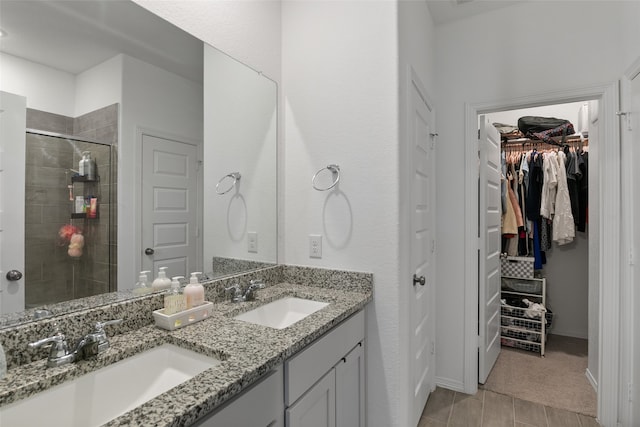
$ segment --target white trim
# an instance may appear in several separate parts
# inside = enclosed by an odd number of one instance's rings
[[[478,375],[477,354],[478,299],[477,284],[477,234],[477,119],[478,115],[484,113],[595,99],[600,101],[602,156],[599,160],[600,170],[600,240],[602,249],[600,253],[600,325],[599,330],[598,415],[603,425],[615,425],[618,399],[619,336],[618,331],[620,244],[620,222],[612,219],[620,216],[620,154],[619,137],[615,112],[618,104],[618,84],[614,83],[497,101],[478,103],[465,103],[465,228],[465,303],[464,391],[472,394],[476,392]]]
[[[594,377],[589,369],[587,368],[585,371],[585,375],[587,379],[593,388],[596,392],[597,394],[597,381]]]
[[[633,403],[628,399],[629,383],[633,384],[634,378],[634,370],[638,368],[634,352],[637,323],[634,304],[637,298],[634,294],[637,290],[636,284],[637,276],[634,265],[631,265],[631,254],[637,250],[637,245],[633,240],[636,233],[634,217],[632,213],[637,203],[637,197],[634,190],[633,171],[634,160],[638,153],[633,136],[626,130],[631,116],[628,114],[621,117],[621,150],[623,157],[621,168],[622,211],[624,216],[621,222],[624,231],[622,246],[621,278],[622,284],[620,299],[621,303],[620,312],[620,369],[619,373],[620,399],[619,420],[622,425],[631,425],[634,416]],[[620,83],[621,104],[619,109],[624,112],[631,112],[631,101],[628,97],[631,93],[631,80],[640,79],[640,56],[622,76]]]
[[[467,393],[463,383],[459,381],[451,380],[450,378],[436,377],[435,380],[436,386],[463,393]]]

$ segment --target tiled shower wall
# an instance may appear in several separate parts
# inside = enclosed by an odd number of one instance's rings
[[[25,252],[26,304],[27,308],[116,290],[117,264],[117,184],[117,174],[118,105],[114,104],[76,118],[71,118],[32,109],[27,109],[27,128],[78,136],[109,144],[110,148],[101,145],[28,134],[27,151],[27,167],[34,171],[26,176]],[[100,178],[99,183],[75,183],[73,187],[74,195],[97,195],[99,202],[99,217],[95,219],[70,219],[73,202],[69,200],[69,190],[66,185],[71,184],[72,169],[77,170],[81,154],[85,150],[92,152]],[[56,239],[61,226],[69,223],[83,228],[85,236],[85,245],[82,258],[76,259],[67,256],[67,245]]]

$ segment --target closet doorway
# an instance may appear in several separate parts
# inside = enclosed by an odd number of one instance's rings
[[[620,183],[619,172],[621,163],[618,120],[615,114],[619,106],[618,83],[614,82],[610,84],[524,97],[503,101],[466,104],[465,135],[465,278],[465,360],[464,393],[474,394],[478,388],[478,349],[482,350],[483,343],[479,339],[479,325],[488,320],[479,318],[478,240],[479,236],[478,213],[478,115],[502,111],[593,100],[598,100],[597,131],[590,130],[590,138],[589,247],[595,251],[589,263],[589,280],[592,289],[597,290],[596,299],[588,298],[593,303],[598,300],[598,309],[594,311],[594,328],[589,327],[589,354],[596,362],[597,372],[591,372],[598,385],[597,414],[603,425],[612,424],[616,419],[618,400],[620,339],[619,335],[620,281],[620,246],[621,232],[618,221],[607,220],[620,217]],[[597,133],[598,143],[592,142]],[[500,332],[499,321],[495,331]]]
[[[589,148],[597,143],[598,100],[590,100],[505,111],[485,113],[486,122],[496,127],[500,132],[505,198],[511,193],[509,209],[517,214],[519,228],[492,234],[494,241],[486,246],[500,248],[501,257],[507,265],[519,265],[512,257],[523,257],[526,272],[514,267],[502,272],[502,315],[500,321],[500,339],[502,350],[489,376],[483,381],[482,372],[479,379],[485,389],[530,401],[596,417],[596,400],[597,348],[590,348],[597,343],[597,317],[598,303],[596,281],[589,281],[590,258],[597,259],[597,250],[591,250],[588,218]],[[519,118],[528,116],[569,120],[573,129],[567,137],[550,139],[545,142],[535,138],[528,138],[518,130]],[[532,190],[528,180],[533,176],[545,177],[552,194],[544,199],[546,218],[537,219],[535,245],[532,215],[540,212],[540,205],[528,206],[527,190]],[[554,233],[553,208],[558,205],[556,196],[571,204],[571,239],[560,239],[562,232],[559,221],[555,224],[559,231]],[[539,303],[547,310],[547,315],[526,309],[523,299]],[[560,154],[567,165],[562,174],[554,168],[546,167],[543,174],[542,163],[556,165]],[[528,287],[540,287],[533,292],[538,298],[526,294]],[[532,156],[537,159],[537,171],[533,171]],[[544,289],[541,280],[529,281],[533,277],[544,280]]]

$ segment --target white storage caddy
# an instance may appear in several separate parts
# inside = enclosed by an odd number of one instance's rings
[[[205,304],[170,315],[165,315],[163,309],[152,311],[156,326],[168,330],[175,330],[207,318],[212,313],[213,307],[213,302],[205,302]]]

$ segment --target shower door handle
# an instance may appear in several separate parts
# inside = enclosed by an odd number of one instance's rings
[[[6,275],[6,279],[9,281],[19,281],[23,276],[21,272],[17,270],[10,270]]]
[[[148,255],[153,255],[155,251],[153,250],[155,249],[150,248],[146,248],[145,250],[145,254]]]

